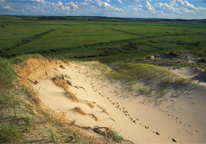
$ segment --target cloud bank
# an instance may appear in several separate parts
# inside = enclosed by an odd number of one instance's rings
[[[199,19],[206,18],[206,0],[200,0],[194,4],[192,0],[166,0],[168,1],[162,0],[104,0],[61,0],[57,1],[51,0],[0,0],[0,14],[3,15],[57,15],[61,16],[70,15],[75,16],[79,15],[90,16],[99,16],[122,17],[130,17],[153,18],[176,18],[195,19]]]

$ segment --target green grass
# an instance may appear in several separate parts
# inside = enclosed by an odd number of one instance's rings
[[[176,75],[168,70],[162,68],[157,66],[146,64],[142,64],[120,63],[113,63],[115,64],[111,64],[110,67],[115,69],[119,69],[109,74],[108,76],[111,78],[122,80],[127,81],[125,82],[137,81],[144,82],[144,83],[152,85],[153,84],[158,84],[159,86],[172,85],[176,84],[180,85],[184,85],[187,81],[187,79],[181,78]]]
[[[1,114],[0,123],[1,123],[0,128],[1,129],[0,134],[0,142],[7,143],[16,141],[17,143],[19,140],[23,140],[24,130],[26,130],[26,127],[30,127],[30,119],[31,119],[28,113],[23,113],[22,109],[25,108],[26,103],[23,103],[21,99],[19,99],[18,91],[13,88],[16,83],[17,85],[17,80],[15,76],[14,72],[10,63],[7,59],[0,58],[0,68],[1,66],[0,72],[1,70],[0,79],[0,87],[1,85],[0,94],[0,116]],[[19,119],[23,120],[23,125],[18,125]],[[21,103],[22,107],[19,107]],[[6,118],[7,120],[4,119]]]
[[[142,59],[148,55],[157,55],[164,52],[177,51],[185,51],[193,55],[206,59],[206,45],[205,41],[206,33],[206,25],[200,21],[183,21],[173,20],[169,21],[161,20],[155,20],[127,19],[104,18],[92,17],[16,17],[0,16],[0,32],[1,30],[0,40],[1,44],[0,49],[0,55],[3,56],[10,57],[27,53],[39,53],[48,58],[60,58],[84,61],[87,60],[96,60],[108,64],[114,62],[120,61],[124,62],[128,60],[137,59]],[[35,37],[39,35],[41,37]]]

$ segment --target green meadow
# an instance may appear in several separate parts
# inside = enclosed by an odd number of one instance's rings
[[[142,59],[148,55],[157,55],[166,52],[177,52],[186,53],[206,59],[206,27],[205,20],[171,20],[135,19],[108,18],[98,17],[24,17],[4,16],[0,16],[0,33],[1,31],[0,40],[0,55],[4,57],[12,57],[18,55],[32,53],[38,53],[49,58],[60,58],[80,60],[98,60],[104,63],[110,63],[119,61],[123,61],[135,59]]]

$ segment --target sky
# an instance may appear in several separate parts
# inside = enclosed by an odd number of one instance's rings
[[[57,16],[98,16],[115,17],[138,18],[157,18],[180,19],[206,19],[206,0],[0,0],[0,15],[34,15]]]

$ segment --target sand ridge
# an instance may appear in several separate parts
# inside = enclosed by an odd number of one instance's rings
[[[38,94],[44,106],[54,111],[59,112],[57,111],[65,112],[68,116],[70,121],[74,121],[77,125],[85,127],[110,127],[115,129],[122,136],[126,139],[130,140],[135,143],[201,143],[206,142],[206,125],[206,115],[204,112],[206,99],[204,96],[205,88],[199,86],[187,93],[181,94],[177,97],[168,96],[162,104],[158,106],[156,106],[148,101],[146,97],[133,97],[131,93],[121,91],[122,87],[117,83],[112,83],[99,75],[98,68],[94,69],[90,69],[89,65],[93,63],[99,63],[97,62],[86,62],[82,63],[74,62],[68,64],[63,62],[50,64],[53,72],[60,76],[63,75],[65,80],[69,80],[69,90],[76,95],[80,102],[74,102],[65,96],[65,90],[56,86],[53,81],[53,75],[44,79],[40,79],[37,84],[33,84],[33,88],[38,91]],[[77,112],[78,107],[82,110],[84,114],[81,114]]]

